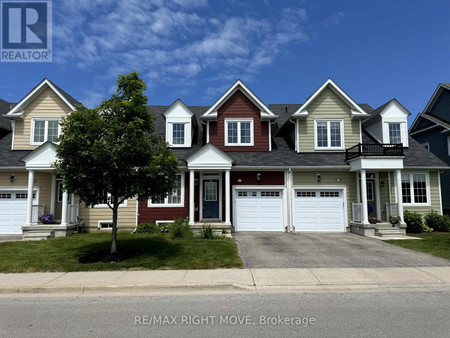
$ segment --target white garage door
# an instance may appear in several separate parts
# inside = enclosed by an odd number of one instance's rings
[[[283,218],[283,198],[281,190],[236,190],[235,217],[235,227],[236,231],[284,231]]]
[[[344,199],[342,190],[296,190],[294,196],[294,222],[296,231],[344,231]]]
[[[27,191],[0,191],[0,235],[7,235],[22,234],[21,227],[25,224],[26,220],[27,198]]]

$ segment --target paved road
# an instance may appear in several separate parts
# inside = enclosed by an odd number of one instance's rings
[[[67,337],[71,336],[122,337],[212,337],[295,337],[299,336],[320,337],[447,337],[450,330],[449,309],[450,292],[437,291],[431,292],[403,292],[284,294],[247,294],[172,296],[65,297],[53,298],[0,298],[0,337]],[[278,314],[282,317],[292,317],[291,324],[270,323]],[[168,316],[165,324],[148,325],[153,316]],[[240,319],[248,324],[235,324]]]
[[[246,268],[325,268],[348,267],[406,267],[429,266],[450,266],[450,260],[441,258],[392,245],[379,240],[348,233],[302,233],[293,235],[284,233],[252,232],[239,232],[232,235],[238,245],[240,255]]]

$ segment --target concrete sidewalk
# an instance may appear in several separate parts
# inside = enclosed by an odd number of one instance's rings
[[[177,290],[212,291],[236,290],[247,291],[264,291],[303,290],[307,291],[383,289],[390,288],[429,288],[450,289],[450,267],[394,267],[390,268],[323,268],[281,269],[230,269],[208,270],[182,270],[120,271],[84,272],[54,273],[32,273],[0,274],[0,294],[35,293],[93,293],[97,292],[116,293],[131,293],[160,292]]]

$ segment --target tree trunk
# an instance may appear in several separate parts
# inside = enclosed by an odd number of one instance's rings
[[[115,254],[117,251],[117,230],[118,210],[118,204],[115,200],[113,206],[113,215],[112,234],[111,248],[110,252],[111,254]]]

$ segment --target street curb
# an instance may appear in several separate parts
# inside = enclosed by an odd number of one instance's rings
[[[0,295],[39,294],[95,294],[99,293],[112,294],[126,294],[152,293],[179,292],[219,292],[219,291],[232,292],[309,292],[366,291],[383,291],[399,289],[426,290],[439,290],[443,291],[450,290],[450,285],[446,284],[358,284],[351,285],[345,284],[328,284],[314,285],[292,286],[281,285],[275,286],[254,286],[230,283],[225,283],[221,284],[197,284],[175,285],[148,285],[134,286],[130,285],[126,286],[109,285],[101,286],[74,286],[52,287],[39,286],[37,287],[4,287],[0,288]]]

